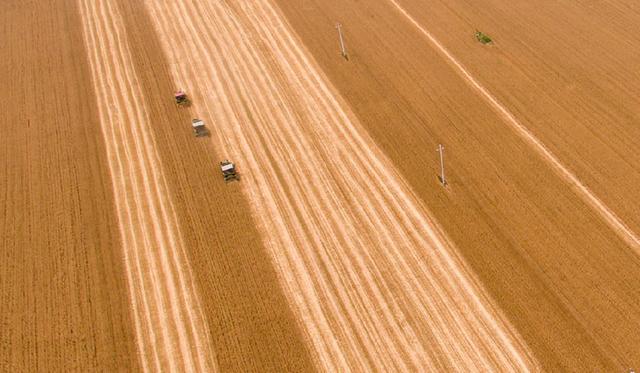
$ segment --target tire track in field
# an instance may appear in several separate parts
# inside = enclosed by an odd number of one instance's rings
[[[640,254],[640,237],[584,184],[580,180],[577,176],[573,173],[523,124],[489,91],[447,50],[445,46],[414,18],[395,0],[388,0],[406,19],[420,31],[466,81],[497,111],[525,142],[529,143],[583,199],[589,205],[600,214],[603,220],[632,248]]]
[[[113,185],[131,301],[135,331],[143,371],[209,371],[215,368],[206,327],[200,309],[176,216],[150,129],[149,117],[142,93],[133,68],[131,52],[128,48],[126,34],[117,6],[109,1],[79,0],[85,38],[90,62]]]
[[[524,343],[499,315],[475,279],[397,172],[348,112],[282,20],[276,9],[265,0],[196,2],[192,1],[145,0],[172,65],[176,81],[193,95],[195,113],[207,120],[220,154],[237,162],[242,176],[241,187],[246,191],[286,293],[314,352],[318,366],[329,371],[362,370],[496,370],[529,370],[537,367]]]

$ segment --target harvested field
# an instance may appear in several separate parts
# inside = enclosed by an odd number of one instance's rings
[[[489,0],[481,5],[465,0],[425,2],[417,0],[297,0],[195,1],[56,0],[46,7],[39,2],[8,2],[1,16],[6,42],[0,80],[16,100],[3,101],[1,191],[4,203],[0,223],[2,263],[0,267],[0,371],[458,371],[621,371],[640,366],[640,289],[635,278],[640,270],[638,132],[638,45],[639,12],[621,0],[561,2],[534,5],[524,1]],[[224,183],[217,163],[226,158],[236,163],[241,181]],[[438,144],[445,144],[448,186],[439,183]],[[203,119],[211,136],[196,139],[190,129],[193,117]],[[185,89],[192,105],[177,107],[171,93]],[[340,55],[336,23],[342,23],[348,59]],[[491,35],[492,43],[479,43],[475,30]],[[595,29],[608,41],[595,44],[589,30]]]

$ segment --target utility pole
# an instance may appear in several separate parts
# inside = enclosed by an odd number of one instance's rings
[[[348,56],[345,45],[342,30],[342,25],[339,23],[336,24],[336,28],[338,31],[339,39],[341,51],[341,55],[347,60],[348,60]]]
[[[441,173],[439,178],[442,184],[445,188],[447,184],[445,176],[444,161],[444,146],[440,143],[437,150],[439,154],[440,158]]]

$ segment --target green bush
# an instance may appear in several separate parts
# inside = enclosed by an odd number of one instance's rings
[[[492,42],[492,39],[487,35],[479,31],[476,31],[475,35],[478,41],[479,41],[483,44],[488,44]]]

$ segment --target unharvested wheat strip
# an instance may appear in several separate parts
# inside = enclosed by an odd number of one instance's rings
[[[151,136],[144,124],[149,122],[144,107],[132,107],[117,99],[121,92],[132,92],[137,97],[143,97],[136,78],[131,71],[131,55],[127,48],[126,40],[116,9],[108,5],[98,10],[94,8],[89,12],[92,2],[88,2],[84,12],[86,35],[99,36],[91,39],[94,43],[92,50],[106,51],[101,59],[92,59],[94,82],[102,100],[111,121],[102,123],[105,139],[109,140],[108,133],[115,137],[106,143],[109,153],[117,157],[109,157],[110,169],[120,169],[120,180],[114,180],[115,195],[124,196],[125,201],[117,206],[118,211],[136,206],[140,235],[128,235],[123,238],[125,242],[132,239],[131,246],[124,249],[135,249],[135,258],[141,258],[137,255],[140,250],[147,257],[137,261],[137,267],[151,265],[144,270],[146,278],[129,277],[135,313],[134,318],[138,319],[137,297],[142,297],[148,316],[142,320],[148,324],[136,330],[152,333],[156,326],[164,327],[162,339],[149,338],[152,349],[157,353],[156,344],[161,343],[165,355],[163,360],[171,370],[197,370],[204,371],[214,368],[210,361],[213,356],[204,356],[207,344],[198,339],[203,325],[201,320],[194,320],[200,313],[191,310],[195,298],[190,280],[182,271],[185,259],[179,255],[185,251],[179,246],[181,242],[173,209],[166,197],[166,183],[158,165],[159,160],[153,144],[145,139]],[[152,320],[148,315],[147,298],[144,289],[145,283],[149,283],[154,289],[155,315],[160,318]],[[110,84],[105,84],[98,67],[102,61],[108,60],[113,56],[111,71],[104,71]],[[144,367],[148,368],[144,336],[137,335]],[[169,309],[175,318],[169,329],[164,321]],[[164,304],[164,292],[169,295],[171,306]],[[176,338],[180,346],[180,354],[172,347]],[[140,132],[144,133],[146,138],[139,142],[136,136]],[[124,168],[130,176],[126,179],[121,175]],[[153,254],[153,248],[159,248],[159,258]],[[135,127],[125,127],[123,123],[133,123]],[[119,124],[116,132],[109,124]],[[123,106],[127,109],[125,115],[118,108]],[[161,368],[156,355],[155,357],[156,368]],[[136,291],[138,285],[143,287],[142,292]],[[129,259],[129,253],[125,252],[125,260]],[[179,286],[182,296],[176,294]],[[92,20],[100,23],[89,24]],[[190,329],[184,326],[185,320]],[[164,291],[159,287],[161,281]],[[127,216],[133,215],[127,210]],[[169,337],[169,331],[175,336]],[[133,194],[128,193],[131,187]]]
[[[565,166],[561,162],[537,137],[524,125],[491,93],[445,48],[433,35],[414,18],[395,0],[388,0],[403,16],[421,32],[452,65],[459,74],[499,113],[505,118],[507,123],[548,162],[589,205],[599,213],[604,220],[631,248],[640,253],[640,237],[632,230],[605,204]]]

